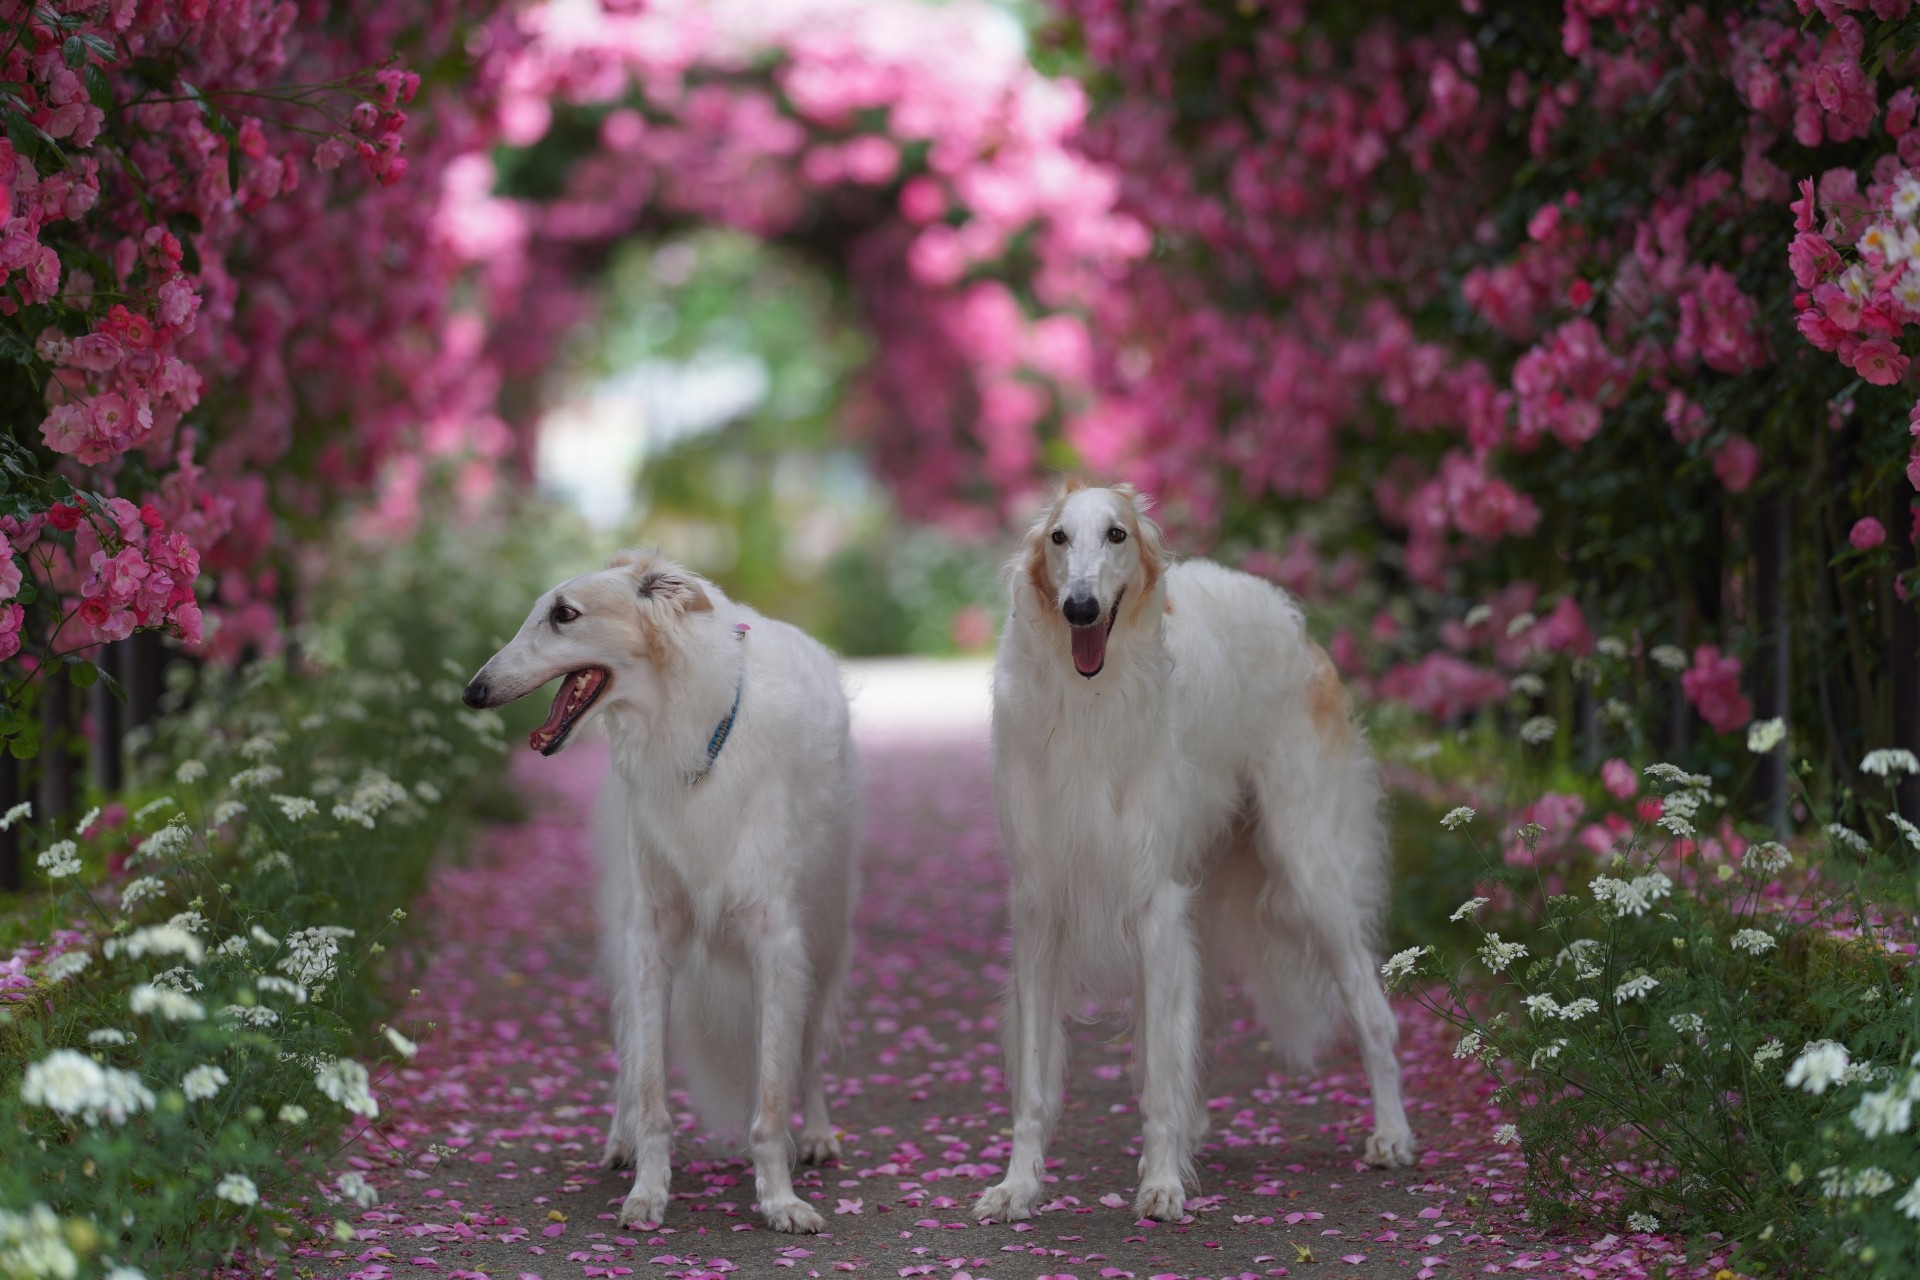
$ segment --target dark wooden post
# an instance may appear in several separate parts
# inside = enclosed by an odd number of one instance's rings
[[[125,713],[128,730],[150,728],[158,716],[164,669],[164,651],[159,633],[143,632],[130,637],[123,645],[122,673],[128,700]]]
[[[1920,600],[1899,601],[1895,597],[1890,628],[1888,686],[1891,705],[1892,745],[1920,754]],[[1891,487],[1889,536],[1896,574],[1907,575],[1915,568],[1915,552],[1911,533],[1912,521],[1911,500],[1902,484]],[[1920,824],[1920,778],[1905,774],[1895,790],[1899,813],[1910,822]]]
[[[41,731],[38,788],[35,812],[35,822],[50,827],[72,809],[76,785],[77,760],[74,741],[74,688],[66,676],[66,668],[62,665],[52,668],[44,678],[40,693]]]
[[[94,734],[93,771],[95,784],[101,792],[110,795],[118,794],[123,784],[122,743],[124,728],[120,704],[104,677],[121,678],[120,644],[102,645],[94,659],[104,675],[90,689],[90,711]]]
[[[1790,709],[1790,671],[1791,653],[1788,596],[1789,542],[1785,498],[1776,491],[1763,494],[1757,501],[1753,532],[1755,547],[1755,610],[1758,633],[1754,669],[1756,719],[1789,718]],[[1788,774],[1787,746],[1783,743],[1759,762],[1755,795],[1776,835],[1787,830]]]
[[[0,833],[0,890],[18,890],[23,885],[24,871],[21,855],[21,830],[26,824],[16,822],[10,830]],[[25,798],[21,775],[20,763],[4,746],[0,746],[0,813],[4,813]]]

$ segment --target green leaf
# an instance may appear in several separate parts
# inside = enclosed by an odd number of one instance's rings
[[[77,688],[88,688],[95,684],[101,673],[100,668],[92,662],[82,660],[69,666],[67,674],[70,682]]]
[[[103,111],[111,108],[114,101],[110,83],[103,69],[97,65],[90,63],[82,71],[82,77],[92,103]]]
[[[32,759],[38,756],[39,746],[37,739],[22,737],[17,737],[9,741],[8,746],[9,753],[16,759]]]
[[[89,51],[87,44],[80,36],[69,36],[62,44],[62,58],[68,68],[77,70],[87,63]]]
[[[37,588],[31,583],[23,583],[15,597],[15,601],[23,606],[33,604],[37,599],[38,595]]]
[[[92,667],[99,680],[104,682],[107,688],[120,703],[124,705],[128,703],[128,696],[119,681],[98,666]]]

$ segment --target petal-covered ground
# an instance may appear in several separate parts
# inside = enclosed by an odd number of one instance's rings
[[[1494,1145],[1493,1081],[1450,1057],[1454,1035],[1409,1004],[1400,1006],[1407,1095],[1422,1154],[1415,1170],[1373,1171],[1355,1158],[1372,1120],[1365,1080],[1349,1045],[1336,1047],[1316,1078],[1284,1077],[1269,1069],[1257,1024],[1237,1021],[1221,1039],[1210,1083],[1213,1132],[1199,1159],[1202,1184],[1180,1224],[1136,1222],[1130,1212],[1139,1136],[1122,1021],[1096,1021],[1075,1029],[1068,1104],[1051,1154],[1052,1198],[1032,1223],[978,1226],[966,1209],[1002,1168],[1009,1137],[995,1016],[1005,960],[1004,884],[982,732],[962,717],[936,717],[938,732],[906,733],[870,715],[864,720],[867,809],[864,880],[843,1050],[827,1079],[846,1154],[840,1165],[802,1171],[799,1188],[829,1218],[827,1234],[801,1238],[768,1231],[752,1208],[752,1172],[735,1148],[701,1137],[684,1115],[669,1219],[652,1233],[621,1229],[615,1220],[628,1180],[598,1167],[614,1065],[594,959],[593,862],[585,820],[607,756],[591,742],[550,761],[525,754],[514,770],[535,811],[527,824],[493,831],[462,863],[444,868],[419,906],[433,939],[398,1025],[421,1041],[418,1057],[380,1083],[381,1118],[339,1158],[381,1193],[376,1208],[335,1203],[356,1238],[296,1247],[301,1274],[380,1278],[407,1275],[543,1277],[773,1275],[1040,1277],[1444,1276],[1483,1272],[1625,1276],[1668,1273],[1681,1255],[1663,1240],[1544,1240],[1524,1220],[1516,1149]],[[1712,1276],[1717,1257],[1671,1273]]]

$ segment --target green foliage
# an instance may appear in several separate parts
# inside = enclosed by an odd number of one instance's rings
[[[300,633],[297,653],[228,673],[207,668],[172,691],[186,705],[162,721],[123,816],[90,814],[75,827],[30,829],[29,841],[53,890],[23,912],[35,935],[56,940],[29,969],[37,984],[29,1000],[0,1007],[0,1036],[10,1068],[0,1092],[0,1126],[10,1158],[0,1165],[0,1204],[27,1212],[0,1218],[0,1272],[11,1235],[79,1255],[86,1276],[124,1264],[158,1276],[203,1268],[235,1248],[263,1248],[305,1228],[284,1206],[307,1194],[352,1114],[376,1106],[383,1075],[434,1029],[387,1005],[380,955],[407,940],[405,906],[421,887],[435,854],[473,823],[474,799],[493,793],[507,744],[502,716],[463,708],[459,690],[552,575],[550,552],[514,528],[433,527],[373,558],[364,547],[342,546],[344,571],[315,587],[320,616]],[[354,1213],[352,1179],[320,1189],[343,1218]],[[370,1087],[360,1089],[357,1061],[372,1062]],[[125,873],[103,880],[105,866],[124,858]],[[400,1037],[374,1034],[384,1017]],[[110,1115],[116,1086],[126,1115]]]

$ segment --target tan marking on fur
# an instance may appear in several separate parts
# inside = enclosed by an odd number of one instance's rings
[[[680,651],[676,620],[686,613],[712,611],[713,603],[695,576],[652,551],[623,550],[610,557],[607,568],[627,570],[615,578],[599,580],[580,590],[581,595],[613,616],[625,619],[632,631],[635,655],[659,666],[667,665]],[[649,576],[672,575],[656,586],[653,598],[641,595],[641,588]]]
[[[1058,598],[1057,588],[1052,578],[1047,561],[1047,537],[1058,517],[1063,496],[1052,503],[1044,516],[1030,531],[1026,538],[1026,555],[1023,571],[1028,582],[1040,602],[1043,614],[1054,609]]]
[[[1355,739],[1349,697],[1337,669],[1324,649],[1315,642],[1312,646],[1312,670],[1309,677],[1309,715],[1317,734],[1326,744],[1343,747],[1351,746]]]
[[[1142,577],[1138,596],[1127,611],[1129,622],[1137,622],[1150,603],[1154,592],[1165,573],[1164,546],[1158,526],[1145,513],[1147,503],[1132,485],[1123,483],[1112,487],[1114,492],[1123,498],[1120,517],[1139,558]],[[1170,604],[1165,611],[1172,612]]]

